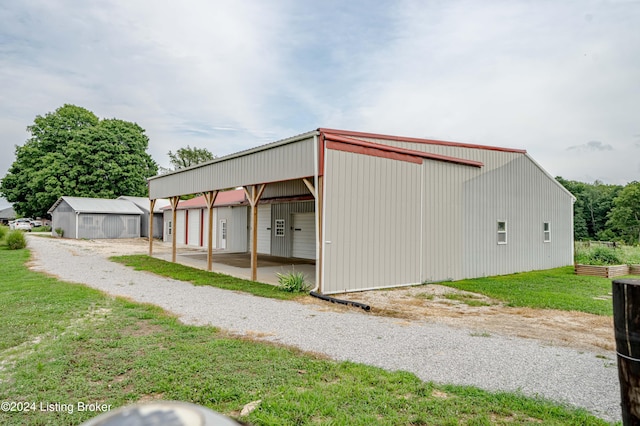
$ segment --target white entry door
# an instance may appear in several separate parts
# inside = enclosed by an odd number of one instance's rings
[[[293,228],[292,257],[308,259],[316,259],[315,226],[315,213],[298,213],[292,215]]]
[[[220,246],[219,244],[220,249],[226,249],[227,233],[227,223],[226,219],[221,219],[220,222]]]

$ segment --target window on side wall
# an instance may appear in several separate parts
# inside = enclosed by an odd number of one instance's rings
[[[283,219],[276,219],[275,222],[275,236],[280,237],[284,237],[285,235],[285,220]]]
[[[544,242],[549,242],[551,241],[551,237],[550,222],[544,222],[543,225],[543,230]]]
[[[497,224],[497,243],[500,244],[507,244],[507,230],[506,221],[498,221]]]

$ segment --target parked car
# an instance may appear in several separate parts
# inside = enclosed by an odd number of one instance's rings
[[[32,220],[31,222],[33,227],[38,227],[42,226],[42,222],[43,221],[35,219],[37,220]]]
[[[17,230],[21,230],[31,232],[32,227],[33,227],[32,223],[30,219],[22,218],[21,219],[17,219],[10,225],[10,229]]]

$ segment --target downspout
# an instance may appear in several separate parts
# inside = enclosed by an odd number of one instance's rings
[[[76,211],[75,229],[75,238],[78,239],[79,237],[79,216],[80,212],[78,211]]]

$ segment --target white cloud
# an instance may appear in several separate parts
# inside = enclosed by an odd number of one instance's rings
[[[322,126],[524,148],[552,173],[571,179],[587,176],[619,183],[636,179],[636,162],[624,150],[637,148],[639,128],[635,114],[640,108],[640,65],[637,53],[640,48],[640,3],[631,2],[567,1],[563,2],[475,1],[424,2],[417,0],[394,2],[323,2],[312,5],[293,1],[257,2],[156,1],[80,3],[69,1],[14,2],[0,11],[0,81],[2,129],[1,146],[6,153],[26,139],[25,129],[37,114],[42,115],[68,102],[85,107],[102,117],[114,117],[136,122],[148,131],[151,155],[164,166],[168,163],[166,152],[186,145],[206,147],[219,156]],[[593,148],[612,146],[612,151],[596,151],[612,159],[591,158],[586,150],[576,159],[577,148],[591,141],[607,141]],[[13,158],[0,157],[0,176],[8,168]]]

